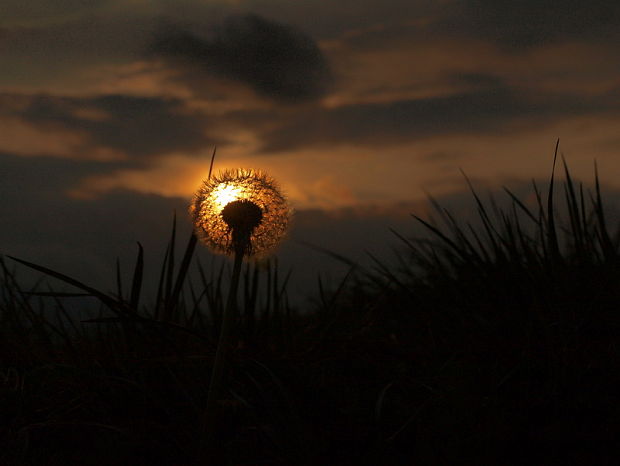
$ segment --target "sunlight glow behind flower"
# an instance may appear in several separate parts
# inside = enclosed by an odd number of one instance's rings
[[[222,210],[225,206],[231,202],[244,198],[243,192],[242,188],[238,185],[230,184],[223,184],[217,186],[212,192],[210,197],[212,198],[213,202],[217,209]]]
[[[240,242],[245,255],[266,255],[277,245],[287,231],[290,221],[291,210],[286,199],[280,191],[275,181],[261,171],[250,169],[237,169],[222,171],[205,182],[196,193],[190,209],[196,234],[201,240],[215,252],[227,254],[234,253]]]

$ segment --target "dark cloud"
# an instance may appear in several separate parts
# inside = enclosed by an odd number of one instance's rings
[[[15,213],[22,209],[21,202],[11,202],[32,193],[36,196],[42,196],[46,198],[64,196],[64,192],[67,188],[72,186],[83,177],[93,175],[109,168],[109,163],[89,160],[74,160],[63,158],[54,158],[46,156],[30,156],[26,157],[0,151],[0,197],[3,201],[1,205],[4,213],[13,208]],[[21,199],[27,203],[35,199]]]
[[[402,143],[445,134],[497,134],[502,132],[545,124],[575,115],[617,113],[620,109],[618,101],[609,94],[591,98],[571,95],[535,94],[524,93],[503,85],[484,87],[484,81],[493,82],[492,78],[470,77],[466,79],[477,81],[482,89],[439,97],[396,101],[384,103],[368,103],[347,105],[328,109],[316,106],[293,112],[282,111],[279,115],[262,113],[238,114],[232,117],[241,123],[258,127],[263,152],[276,152],[311,146],[326,147],[339,144],[360,145],[385,145]],[[263,121],[270,121],[260,130]]]
[[[0,95],[0,114],[5,114],[22,119],[26,123],[52,131],[56,128],[73,130],[87,134],[89,138],[88,144],[120,151],[134,158],[141,158],[162,154],[173,151],[189,151],[221,145],[224,141],[209,137],[206,133],[207,121],[202,114],[190,114],[184,109],[181,101],[173,99],[116,95],[108,95],[82,98],[47,95],[6,95]],[[88,150],[88,145],[83,150]]]
[[[195,68],[199,71],[206,70],[220,76],[232,79],[248,85],[261,95],[283,101],[293,101],[317,98],[325,93],[330,83],[330,71],[327,61],[316,44],[310,37],[288,25],[268,20],[256,15],[230,16],[212,38],[205,38],[188,31],[169,27],[157,33],[151,49],[154,54]]]
[[[25,75],[33,70],[46,74],[44,77],[61,76],[69,70],[96,64],[124,63],[141,58],[141,52],[148,42],[149,35],[155,26],[155,20],[149,16],[124,15],[118,16],[69,11],[67,19],[60,21],[43,21],[39,24],[21,25],[12,25],[5,22],[0,37],[0,51],[3,64],[19,64],[18,70],[7,70],[13,73],[23,70],[23,80],[28,81],[36,77]],[[51,4],[56,2],[45,2]]]
[[[453,24],[457,29],[463,28],[470,34],[490,39],[502,45],[515,48],[526,48],[554,41],[569,40],[605,40],[617,36],[620,25],[620,4],[613,0],[594,0],[585,2],[581,0],[525,0],[521,1],[505,0],[468,0],[455,9],[459,16],[452,18]]]
[[[579,42],[595,42],[614,47],[618,47],[620,32],[620,4],[613,0],[595,0],[586,2],[582,0],[451,0],[439,2],[408,2],[396,0],[388,3],[370,5],[374,13],[357,6],[350,8],[356,12],[348,18],[338,15],[329,19],[327,23],[340,26],[340,31],[348,27],[351,34],[347,35],[346,41],[351,46],[367,50],[405,41],[414,41],[418,43],[426,43],[447,38],[470,38],[488,40],[501,46],[507,51],[524,50],[549,43],[566,41]],[[341,7],[334,7],[330,11],[338,11]],[[332,35],[337,35],[337,29],[332,29]],[[362,11],[366,12],[364,16],[357,14]],[[372,27],[384,24],[388,27]],[[376,21],[375,17],[380,17],[382,21]]]
[[[498,76],[482,72],[478,73],[452,73],[448,75],[447,81],[457,86],[464,86],[469,89],[491,89],[504,87],[503,79]]]
[[[43,19],[49,20],[51,18],[67,16],[68,12],[73,14],[94,9],[105,5],[110,0],[90,0],[86,2],[83,0],[56,0],[52,2],[45,0],[29,0],[27,3],[20,0],[3,0],[2,4],[0,8],[0,13],[4,19],[26,19],[30,20]]]

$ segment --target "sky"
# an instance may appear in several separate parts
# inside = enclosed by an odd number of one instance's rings
[[[0,252],[46,265],[106,287],[113,276],[116,256],[130,269],[138,240],[145,245],[148,260],[157,263],[165,248],[175,210],[181,232],[189,234],[188,203],[207,173],[211,154],[217,146],[216,170],[235,167],[260,168],[276,178],[296,211],[293,230],[279,252],[284,267],[293,268],[300,291],[315,285],[318,271],[337,277],[344,271],[305,242],[359,259],[368,251],[387,255],[396,243],[389,227],[406,234],[415,229],[410,213],[425,214],[427,194],[460,210],[471,201],[461,170],[482,190],[493,192],[505,185],[525,194],[531,180],[548,178],[557,138],[574,177],[591,186],[595,159],[604,188],[614,194],[620,187],[620,17],[620,4],[607,0],[521,0],[367,0],[363,1],[289,0],[2,0],[0,12]]]

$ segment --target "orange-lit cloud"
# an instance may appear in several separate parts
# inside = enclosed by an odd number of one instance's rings
[[[29,124],[19,119],[13,118],[0,117],[0,126],[2,130],[0,134],[0,151],[27,156],[47,156],[83,160],[116,161],[125,159],[123,154],[110,148],[93,146],[90,142],[87,134],[82,132],[59,127],[43,127]]]
[[[79,12],[64,18],[54,6],[54,20],[8,26],[2,49],[9,73],[0,78],[0,89],[6,90],[0,103],[0,113],[8,131],[0,133],[0,150],[8,153],[89,159],[111,162],[72,187],[74,196],[102,196],[115,189],[182,197],[190,195],[204,173],[212,148],[218,145],[218,165],[264,168],[274,175],[297,204],[306,208],[338,209],[371,204],[384,205],[423,197],[423,192],[446,193],[461,189],[459,167],[475,178],[495,183],[544,175],[549,169],[550,148],[559,136],[578,176],[589,177],[594,156],[615,170],[615,154],[620,145],[614,132],[620,118],[620,66],[617,43],[600,39],[614,34],[609,27],[619,9],[608,2],[595,2],[591,11],[611,11],[608,21],[577,7],[593,24],[579,26],[573,35],[565,26],[579,17],[570,11],[543,34],[520,23],[507,29],[511,44],[493,28],[507,19],[506,10],[520,17],[522,9],[500,1],[506,11],[487,1],[479,1],[480,11],[450,1],[433,3],[395,1],[393,10],[374,0],[351,9],[339,4],[312,2],[294,7],[274,0],[259,5],[243,0],[205,5],[190,1],[177,11],[157,3],[150,12],[144,2],[132,2],[130,16],[114,23],[119,3],[108,2],[96,20]],[[263,28],[270,39],[285,37],[298,40],[285,44],[276,43],[249,56],[229,53],[259,34]],[[319,64],[317,75],[284,52],[303,50]],[[269,63],[294,70],[292,81],[279,81],[282,77]],[[178,25],[166,34],[153,12],[166,12],[165,23]],[[285,54],[281,61],[257,60],[256,53]],[[34,50],[35,65],[27,64],[18,58],[25,50]],[[544,18],[549,17],[550,9],[528,2]],[[36,73],[36,67],[48,67],[50,75]],[[327,75],[333,76],[333,87],[324,85]],[[249,9],[254,15],[238,16]]]

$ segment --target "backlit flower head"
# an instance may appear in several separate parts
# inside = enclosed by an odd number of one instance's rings
[[[280,191],[275,181],[261,171],[250,169],[224,170],[206,181],[196,193],[190,209],[196,234],[215,252],[228,254],[240,252],[246,255],[263,255],[272,250],[285,234],[289,225],[291,211],[286,199]]]

